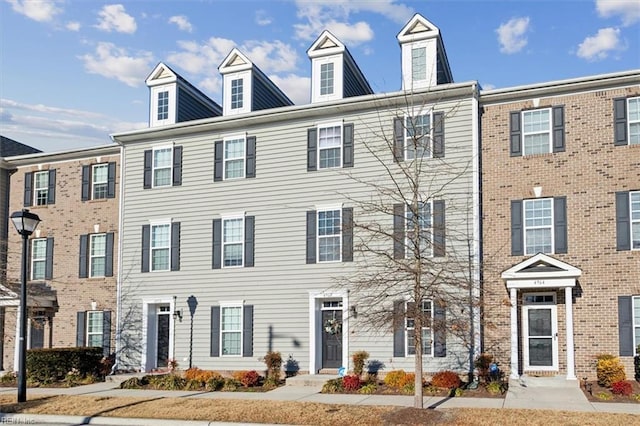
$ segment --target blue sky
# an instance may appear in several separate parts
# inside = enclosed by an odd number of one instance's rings
[[[640,0],[509,1],[381,0],[274,1],[224,0],[146,0],[111,2],[92,0],[0,0],[0,134],[49,152],[86,147],[110,143],[109,134],[148,126],[148,90],[143,81],[158,62],[164,62],[220,104],[222,84],[217,68],[233,47],[238,47],[298,104],[308,103],[310,66],[306,51],[323,30],[328,29],[346,45],[377,94],[400,89],[400,50],[395,36],[416,12],[440,28],[455,82],[477,80],[485,88],[501,88],[640,68]]]

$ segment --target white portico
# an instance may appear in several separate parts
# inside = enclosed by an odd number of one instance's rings
[[[566,380],[575,380],[574,340],[573,321],[573,302],[572,291],[576,284],[576,279],[581,276],[581,270],[545,254],[539,253],[503,272],[501,276],[505,281],[510,294],[511,368],[511,378],[519,378],[519,372],[536,371],[558,371],[558,335],[556,294],[559,289],[564,289],[565,302],[566,354]],[[520,324],[518,328],[519,294],[522,298]],[[518,345],[522,341],[522,367],[520,363]]]

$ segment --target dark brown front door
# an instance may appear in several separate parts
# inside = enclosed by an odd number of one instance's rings
[[[322,368],[338,368],[342,366],[342,310],[323,310],[322,315]]]

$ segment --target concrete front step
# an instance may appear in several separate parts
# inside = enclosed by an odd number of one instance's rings
[[[542,387],[565,388],[579,388],[579,380],[567,380],[565,376],[538,377],[534,376],[530,376],[525,374],[518,379],[511,379],[512,381],[517,382],[520,386],[531,387]]]
[[[340,377],[336,374],[320,374],[316,375],[299,375],[287,378],[285,382],[287,386],[297,386],[312,387],[321,388],[329,380],[334,379]]]

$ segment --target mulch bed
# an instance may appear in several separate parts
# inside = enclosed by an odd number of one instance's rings
[[[503,392],[497,394],[491,393],[485,388],[483,384],[480,384],[477,389],[466,389],[464,383],[461,387],[462,389],[462,393],[456,396],[454,392],[446,389],[426,387],[423,390],[423,396],[426,397],[434,396],[443,397],[454,397],[458,398],[462,397],[479,398],[505,398],[507,389],[506,384]],[[376,386],[376,390],[370,393],[372,395],[397,395],[410,396],[414,395],[413,391],[409,392],[396,388],[388,386],[383,382],[379,382]],[[356,391],[347,391],[345,390],[339,393],[348,394],[363,394],[362,392]]]
[[[632,385],[633,391],[632,395],[627,396],[623,395],[613,394],[610,389],[599,385],[597,381],[589,381],[581,383],[581,388],[589,402],[600,402],[623,403],[631,403],[640,404],[640,398],[635,399],[634,395],[640,395],[640,382],[627,380]]]

